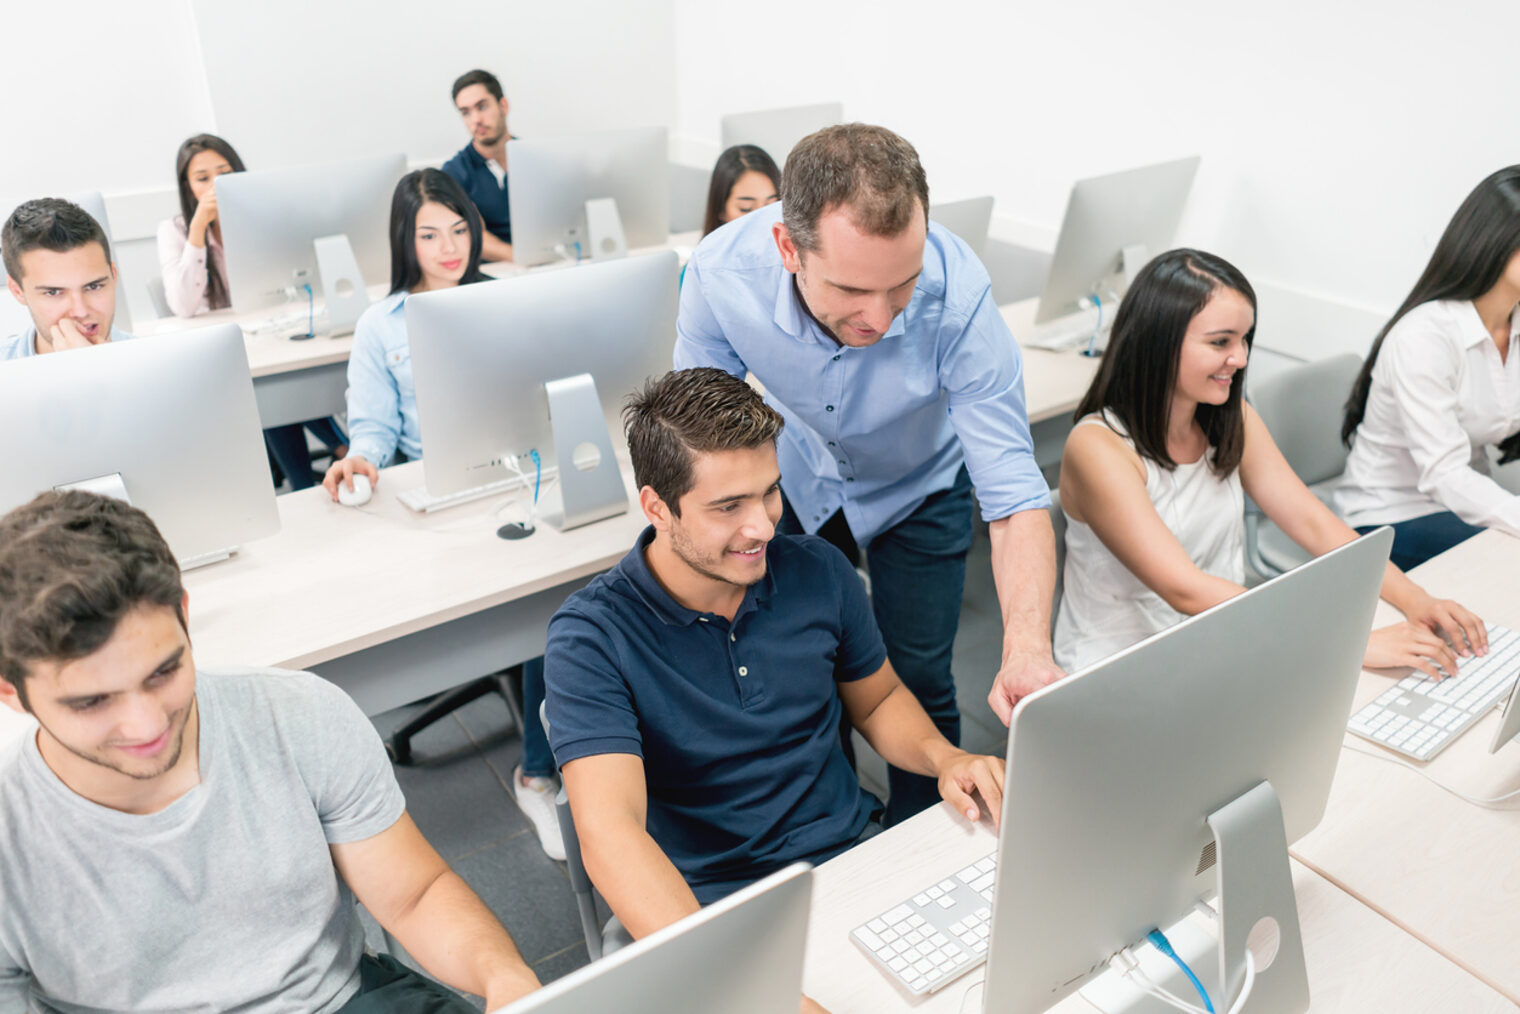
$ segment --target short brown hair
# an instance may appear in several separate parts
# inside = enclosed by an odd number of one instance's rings
[[[75,490],[45,492],[0,518],[0,675],[15,686],[24,706],[27,664],[39,661],[72,661],[92,654],[111,638],[121,618],[139,605],[174,607],[183,627],[185,620],[180,608],[184,592],[176,560],[156,526],[144,512],[114,498]]]
[[[627,438],[638,487],[650,486],[676,517],[680,517],[679,500],[694,486],[693,467],[695,454],[753,448],[775,441],[785,423],[781,415],[742,379],[710,366],[669,372],[628,397],[623,413]]]
[[[16,207],[0,229],[0,256],[8,276],[20,283],[22,279],[20,257],[33,249],[44,249],[55,252],[65,252],[93,243],[99,243],[107,261],[111,259],[110,244],[102,227],[90,214],[71,202],[57,198],[41,198],[25,202]]]
[[[846,206],[855,225],[867,234],[894,237],[906,229],[915,214],[927,216],[929,201],[927,178],[915,149],[909,142],[886,128],[859,123],[830,126],[807,136],[793,148],[784,165],[781,187],[783,222],[799,250],[818,250],[817,224],[822,215],[834,207]]]

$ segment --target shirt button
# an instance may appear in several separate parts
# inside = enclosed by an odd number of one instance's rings
[[[736,642],[736,636],[737,635],[732,632],[731,631],[730,638],[731,642]]]
[[[738,670],[739,676],[743,677],[748,675],[748,669],[744,666],[740,666]]]
[[[847,477],[846,481],[848,482],[852,482],[856,481],[854,477]]]
[[[836,446],[836,443],[833,441],[828,441],[827,446],[831,447],[831,448]]]
[[[834,405],[826,405],[826,412],[834,412]]]
[[[837,354],[832,357],[832,361],[836,362],[841,359],[841,355]]]

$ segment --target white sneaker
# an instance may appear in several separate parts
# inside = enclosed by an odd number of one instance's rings
[[[535,828],[542,847],[549,857],[557,861],[565,861],[566,855],[560,828],[555,798],[559,789],[552,778],[531,777],[525,785],[520,764],[511,773],[513,793],[519,807]]]

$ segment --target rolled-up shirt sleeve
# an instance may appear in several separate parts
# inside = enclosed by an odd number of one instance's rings
[[[984,519],[990,522],[1022,511],[1049,508],[1050,490],[1036,462],[1026,408],[1021,356],[1011,333],[993,301],[989,285],[966,316],[947,316],[943,322],[939,369],[943,386],[948,395],[950,419],[959,439]]]
[[[1417,489],[1472,525],[1495,528],[1520,537],[1520,499],[1472,466],[1473,446],[1460,421],[1458,400],[1461,376],[1461,350],[1443,342],[1387,342],[1381,354],[1387,358],[1386,375],[1393,394],[1393,402],[1407,438],[1411,456],[1418,470]]]
[[[399,388],[384,362],[385,350],[383,343],[372,335],[357,334],[347,367],[348,388],[346,397],[350,442],[350,454],[360,456],[378,468],[386,466],[393,457],[400,438],[402,426]]]
[[[165,297],[170,310],[176,317],[192,317],[199,312],[206,295],[208,282],[207,265],[208,251],[206,246],[197,247],[190,244],[174,219],[166,219],[158,226],[157,245]]]
[[[682,283],[673,366],[677,371],[697,367],[713,367],[742,378],[748,373],[746,365],[727,338],[706,297],[702,272],[695,256],[689,263]]]

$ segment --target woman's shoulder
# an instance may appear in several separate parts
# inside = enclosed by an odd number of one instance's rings
[[[398,344],[404,345],[407,341],[404,311],[404,302],[408,292],[390,293],[366,308],[355,325],[355,346],[372,345],[385,349]]]
[[[187,228],[183,215],[176,215],[160,221],[157,230],[158,237],[162,240],[174,238],[183,241],[187,236]]]

